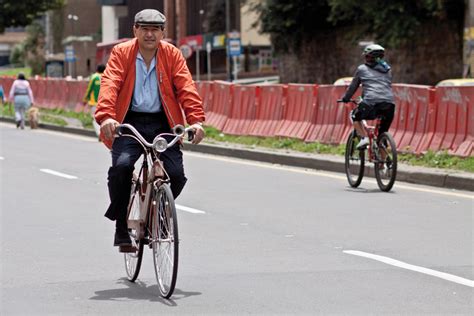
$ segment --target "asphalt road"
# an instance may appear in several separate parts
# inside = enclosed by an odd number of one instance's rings
[[[361,189],[350,189],[343,174],[312,171],[194,153],[185,153],[185,165],[189,182],[177,202],[180,234],[180,262],[177,289],[170,301],[159,297],[153,270],[151,251],[146,249],[141,273],[136,284],[126,281],[122,255],[112,246],[114,224],[103,217],[108,201],[106,174],[110,158],[104,146],[92,138],[63,134],[42,130],[16,130],[13,125],[0,123],[0,190],[1,258],[0,315],[157,315],[180,314],[361,314],[419,314],[470,315],[474,313],[473,193],[397,183],[391,193],[380,192],[373,179],[364,179]]]

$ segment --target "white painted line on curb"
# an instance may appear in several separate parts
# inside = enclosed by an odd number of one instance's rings
[[[62,177],[68,179],[78,179],[78,177],[71,175],[66,174],[52,170],[48,169],[40,169],[42,172],[57,176]]]
[[[197,157],[227,162],[266,168],[270,169],[290,171],[296,173],[313,175],[336,179],[347,181],[346,176],[333,173],[329,171],[318,171],[301,167],[278,165],[267,162],[254,161],[230,157],[215,156],[211,154],[207,154],[192,152],[187,152],[184,154]],[[474,200],[474,194],[466,194],[461,192],[445,191],[442,189],[438,189],[421,187],[404,184],[399,184],[398,181],[395,185],[395,190],[398,188],[435,194],[460,197]],[[369,182],[376,185],[375,179],[368,177],[364,177],[364,182]]]
[[[183,211],[195,214],[205,214],[205,212],[201,210],[196,209],[184,206],[176,204],[176,208]]]
[[[469,287],[474,287],[474,281],[446,273],[410,264],[387,257],[354,250],[344,250],[343,253],[350,254],[367,258],[382,262],[397,267],[414,271],[440,278],[449,281],[468,286]]]

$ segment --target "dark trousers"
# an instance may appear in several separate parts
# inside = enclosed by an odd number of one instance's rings
[[[381,116],[382,118],[378,133],[381,134],[388,131],[390,127],[394,117],[395,105],[391,103],[385,102],[378,103],[374,105],[369,105],[363,102],[354,110],[351,113],[353,121],[369,120],[373,120],[377,117]]]
[[[115,139],[112,148],[112,165],[109,169],[108,174],[108,185],[110,200],[110,205],[104,216],[112,220],[116,220],[116,226],[126,226],[127,207],[130,199],[131,181],[135,163],[140,157],[143,151],[142,147],[137,141],[129,137],[123,136]],[[151,143],[156,135],[165,132],[170,132],[171,130],[167,121],[165,114],[161,112],[156,114],[145,114],[133,112],[129,112],[123,122],[133,125],[146,140]],[[175,198],[180,194],[187,180],[184,173],[183,158],[179,143],[160,154],[160,159],[163,163],[164,167],[170,178],[172,192]]]

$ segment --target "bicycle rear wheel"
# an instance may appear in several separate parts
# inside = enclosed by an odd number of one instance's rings
[[[152,244],[155,274],[158,284],[160,295],[165,298],[169,298],[173,293],[176,283],[178,267],[179,247],[178,227],[176,211],[173,195],[168,184],[162,184],[154,194],[152,217],[151,216],[152,240]]]
[[[356,132],[352,131],[349,135],[346,143],[345,152],[345,170],[348,181],[351,187],[358,187],[362,180],[364,174],[365,162],[365,150],[359,150],[356,148],[357,144],[360,139]]]
[[[132,246],[137,250],[134,252],[130,252],[124,253],[125,267],[127,277],[129,281],[134,282],[137,278],[140,271],[144,247],[143,242],[138,234],[138,230],[131,228],[129,232],[132,243]],[[140,200],[139,183],[135,176],[132,185],[131,195],[129,204],[128,209],[128,219],[133,219],[131,220],[139,219],[140,215],[140,207],[139,198]]]
[[[378,186],[381,190],[386,192],[390,191],[394,184],[396,179],[397,171],[397,151],[395,142],[393,138],[390,133],[386,132],[379,136],[378,143],[378,156],[377,154],[378,161],[376,161],[374,166],[375,174]]]

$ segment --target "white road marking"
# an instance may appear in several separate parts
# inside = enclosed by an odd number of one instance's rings
[[[4,160],[5,158],[0,156],[0,160]]]
[[[332,173],[313,170],[300,167],[295,167],[271,164],[272,163],[253,161],[235,158],[223,157],[193,152],[185,152],[186,155],[194,156],[196,157],[216,160],[258,167],[262,167],[271,169],[288,171],[298,173],[320,176],[342,180],[346,183],[347,179],[346,176]],[[400,188],[410,190],[443,195],[460,197],[474,200],[474,194],[468,194],[457,192],[444,191],[441,189],[436,189],[414,186],[403,184],[399,184],[398,181],[395,185],[395,189]],[[376,185],[376,180],[365,176],[363,182],[369,182]]]
[[[201,210],[196,209],[184,206],[176,204],[176,208],[183,211],[195,214],[205,214],[205,212]]]
[[[418,266],[409,264],[404,262],[387,257],[354,250],[344,250],[343,253],[350,254],[367,258],[382,262],[397,267],[414,271],[440,278],[449,281],[464,285],[470,287],[474,287],[474,281],[450,274]]]
[[[66,174],[56,171],[48,169],[40,169],[40,171],[57,176],[62,177],[68,179],[78,179],[78,177],[71,175]]]

